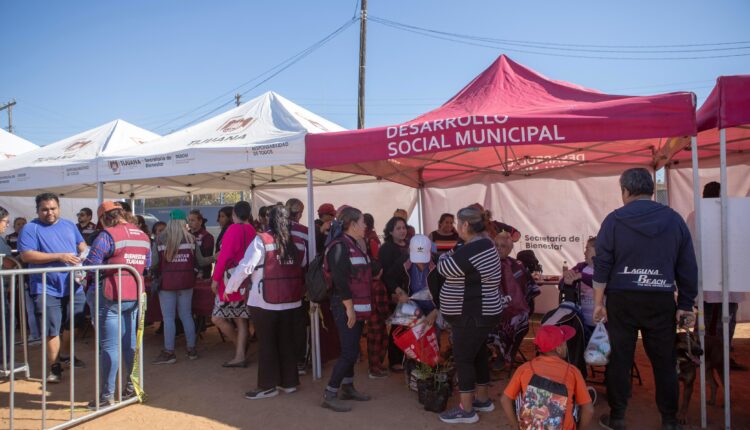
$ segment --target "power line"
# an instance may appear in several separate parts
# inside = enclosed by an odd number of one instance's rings
[[[384,18],[370,16],[371,19],[380,21],[384,24],[391,24],[406,27],[417,30],[429,31],[435,33],[473,39],[473,40],[531,47],[543,49],[556,48],[556,49],[569,48],[612,48],[618,50],[612,51],[602,50],[604,51],[593,50],[588,52],[618,52],[622,49],[632,50],[633,49],[647,49],[647,52],[654,52],[661,53],[674,51],[653,51],[653,49],[666,48],[700,48],[712,46],[745,45],[749,45],[750,41],[740,41],[709,43],[687,44],[659,45],[626,45],[578,44],[549,42],[531,41],[508,39],[483,37],[450,32],[426,28],[398,22]],[[742,47],[733,47],[685,50],[678,50],[673,52],[695,52],[746,49],[750,48],[750,46],[744,46]],[[578,51],[588,51],[588,49],[570,49]],[[637,51],[626,51],[635,53]]]
[[[337,36],[357,21],[359,19],[353,17],[329,34],[311,45],[247,81],[230,90],[187,112],[169,120],[154,128],[159,129],[178,120],[182,119],[227,96],[238,91],[253,82],[269,74],[269,76],[241,94],[244,95],[263,84],[269,80],[298,62]],[[233,99],[213,109],[188,122],[184,125],[176,128],[175,130],[181,129],[233,103]]]
[[[601,56],[532,51],[508,47],[503,44],[490,39],[473,36],[468,36],[455,33],[446,32],[399,23],[374,17],[370,17],[369,19],[379,24],[396,29],[437,39],[473,46],[495,49],[501,49],[505,51],[536,55],[559,57],[605,60],[692,60],[750,56],[750,53],[695,56],[673,56],[665,57],[643,56],[639,57],[625,56]],[[622,51],[621,54],[652,54],[660,52],[650,51],[638,52],[634,51]],[[534,47],[537,49],[552,49],[550,48]],[[683,52],[689,52],[687,51],[677,51],[674,53]]]

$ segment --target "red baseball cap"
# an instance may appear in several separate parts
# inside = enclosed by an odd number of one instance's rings
[[[538,348],[540,352],[544,353],[552,351],[563,343],[575,336],[576,330],[572,327],[568,326],[542,325],[537,331],[536,336],[533,342]]]
[[[334,205],[330,203],[325,203],[321,205],[320,206],[317,211],[319,216],[325,215],[329,215],[335,217],[337,213]]]

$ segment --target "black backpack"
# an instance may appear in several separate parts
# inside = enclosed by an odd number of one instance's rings
[[[328,298],[331,285],[330,282],[330,275],[325,269],[325,264],[324,260],[326,253],[324,252],[319,254],[309,263],[305,277],[305,284],[309,301],[318,303]]]

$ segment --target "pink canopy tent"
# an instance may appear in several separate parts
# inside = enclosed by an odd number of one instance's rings
[[[552,80],[501,55],[494,63],[442,106],[411,121],[399,125],[333,133],[309,134],[306,138],[306,164],[308,168],[370,175],[411,186],[451,187],[471,183],[477,174],[497,180],[510,175],[535,175],[569,167],[586,165],[588,172],[594,166],[600,167],[599,171],[621,171],[624,165],[638,165],[659,168],[672,154],[663,150],[667,138],[694,135],[696,130],[694,94],[686,92],[649,96],[626,96],[605,94],[569,83]]]
[[[728,308],[730,278],[729,273],[728,196],[750,196],[750,143],[750,75],[718,77],[716,85],[697,114],[698,136],[691,139],[673,139],[666,147],[677,148],[669,164],[669,184],[670,204],[684,215],[690,215],[695,221],[695,232],[696,250],[700,261],[701,243],[701,189],[706,182],[719,180],[721,184],[721,253],[722,265],[721,276],[723,311],[724,380],[725,410],[724,428],[731,428],[730,403]],[[706,427],[705,390],[701,390],[701,407],[702,427]],[[705,373],[703,361],[701,356],[701,388],[705,387]],[[699,300],[699,326],[703,326],[702,300]],[[701,278],[700,290],[702,295],[703,286]],[[683,162],[692,157],[691,163]],[[732,181],[727,180],[731,171]],[[742,320],[742,315],[738,315],[738,320]],[[701,342],[704,337],[701,330]],[[701,167],[699,171],[699,156]]]

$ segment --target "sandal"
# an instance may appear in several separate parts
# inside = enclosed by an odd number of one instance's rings
[[[245,360],[240,362],[234,363],[226,362],[222,364],[222,367],[227,368],[247,368],[248,365],[247,360]]]

